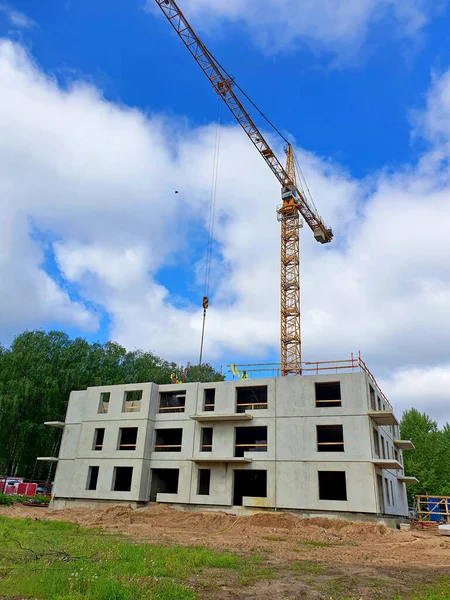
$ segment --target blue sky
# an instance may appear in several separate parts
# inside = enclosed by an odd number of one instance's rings
[[[0,122],[4,227],[0,253],[0,300],[4,308],[0,323],[0,341],[7,345],[24,329],[56,327],[93,340],[115,339],[129,348],[142,347],[179,362],[196,361],[200,336],[202,277],[217,105],[211,86],[152,0],[69,0],[40,3],[18,0],[0,4],[0,84],[8,92],[0,102]],[[319,211],[336,232],[335,242],[327,248],[317,247],[308,229],[302,231],[302,279],[304,355],[308,360],[346,358],[359,348],[387,390],[407,406],[414,391],[419,406],[432,391],[439,419],[450,378],[450,364],[445,354],[450,338],[446,307],[450,294],[450,274],[443,258],[450,249],[445,232],[450,222],[448,165],[450,134],[450,9],[445,1],[430,7],[424,0],[344,0],[337,4],[329,0],[259,3],[254,0],[179,0],[180,6],[212,52],[284,134],[294,141]],[[220,154],[215,245],[205,358],[217,366],[231,362],[274,361],[278,355],[278,307],[279,231],[274,209],[279,203],[279,186],[246,137],[224,108]],[[282,159],[282,142],[270,137]]]

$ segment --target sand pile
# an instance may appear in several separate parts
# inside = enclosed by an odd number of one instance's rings
[[[239,517],[221,512],[192,512],[173,509],[166,506],[156,505],[140,509],[134,509],[124,506],[115,506],[90,510],[78,508],[66,509],[58,511],[17,505],[10,507],[0,507],[0,514],[12,517],[29,517],[39,519],[71,521],[85,527],[103,528],[109,531],[119,531],[141,542],[157,542],[166,544],[203,545],[216,550],[230,550],[235,552],[252,553],[263,551],[275,562],[306,560],[325,561],[329,563],[347,563],[392,566],[396,565],[429,567],[450,566],[450,540],[444,540],[433,532],[402,532],[372,523],[346,521],[322,518],[303,519],[288,513],[261,513],[251,516]]]

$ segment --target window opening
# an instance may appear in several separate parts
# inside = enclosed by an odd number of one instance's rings
[[[323,500],[347,501],[346,476],[345,471],[318,471],[319,485],[319,498]]]
[[[391,495],[392,505],[395,505],[394,494],[394,489],[392,479],[390,482],[391,491]]]
[[[93,450],[97,451],[101,451],[103,449],[104,437],[105,429],[103,428],[96,428],[94,432],[94,435]]]
[[[160,405],[159,412],[164,414],[177,413],[181,413],[185,411],[186,391],[178,391],[174,392],[160,392]]]
[[[342,406],[341,397],[341,391],[340,382],[325,382],[323,383],[315,383],[315,389],[316,407],[337,407]]]
[[[139,412],[141,407],[141,403],[143,392],[143,390],[134,390],[130,391],[126,391],[124,394],[124,400],[122,412]]]
[[[378,497],[380,508],[380,513],[383,514],[385,513],[385,506],[383,490],[383,479],[381,475],[377,473],[377,481]]]
[[[343,426],[342,425],[317,425],[317,448],[319,452],[344,452]]]
[[[380,448],[378,431],[375,429],[373,429],[374,450],[376,456],[379,457],[380,457]]]
[[[110,399],[110,392],[102,392],[101,394],[100,392],[100,397],[98,413],[102,413],[104,414],[108,412]]]
[[[165,494],[178,494],[179,469],[152,469],[152,476],[150,496],[150,502],[156,502],[158,493]]]
[[[380,434],[381,445],[382,457],[384,460],[386,457],[385,442],[384,437]]]
[[[256,452],[267,452],[267,427],[241,427],[236,429],[235,457],[244,457],[244,453],[249,451]]]
[[[378,410],[382,410],[382,406],[380,397],[378,395],[377,398],[377,404]]]
[[[137,439],[138,429],[137,427],[128,427],[124,428],[119,428],[119,450],[136,450]]]
[[[215,409],[215,388],[210,388],[212,389],[205,389],[204,392],[204,401],[203,410],[206,411],[214,411]]]
[[[182,435],[183,431],[182,427],[177,429],[160,429],[156,430],[155,452],[181,452],[182,446]]]
[[[399,460],[399,455],[397,450],[395,448],[394,450],[394,454],[395,460],[399,461],[397,460]]]
[[[387,478],[385,478],[385,484],[386,496],[387,504],[390,505],[391,505],[390,495],[389,482]]]
[[[372,410],[376,410],[376,399],[375,392],[372,386],[370,384],[369,386],[370,402],[370,406]]]
[[[92,490],[90,491],[96,490],[97,486],[99,471],[99,467],[97,466],[91,466],[88,470],[87,490]]]
[[[212,452],[213,438],[213,428],[211,427],[209,428],[202,428],[201,433],[201,449],[200,447],[201,452]]]
[[[113,491],[120,491],[127,492],[131,490],[132,477],[133,473],[133,467],[114,467],[113,487]]]
[[[243,413],[247,410],[267,409],[268,405],[267,386],[263,386],[251,387],[248,386],[244,387],[236,387],[237,409],[237,413]]]
[[[204,495],[208,496],[210,493],[210,487],[211,469],[199,469],[198,474],[199,472],[198,479],[198,495]]]
[[[234,472],[234,482],[233,505],[236,506],[243,506],[243,497],[250,497],[267,498],[267,470],[260,470],[236,469]]]

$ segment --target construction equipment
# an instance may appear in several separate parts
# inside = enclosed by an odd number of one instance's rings
[[[295,165],[292,147],[274,126],[268,121],[287,143],[287,164],[284,168],[242,104],[235,89],[246,95],[229,74],[212,55],[198,37],[174,0],[155,0],[158,5],[185,45],[210,81],[214,90],[225,103],[263,158],[281,185],[282,205],[276,210],[281,225],[281,375],[301,375],[300,290],[300,249],[299,244],[300,214],[313,232],[315,239],[322,244],[331,242],[334,232],[323,223],[306,191],[296,184]]]

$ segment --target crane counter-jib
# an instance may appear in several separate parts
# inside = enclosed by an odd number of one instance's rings
[[[332,231],[324,224],[322,220],[309,205],[304,195],[292,180],[282,165],[234,91],[234,82],[219,64],[198,37],[174,0],[155,0],[189,51],[210,81],[215,92],[220,96],[268,165],[282,186],[282,196],[290,195],[294,201],[295,206],[313,232],[315,239],[323,244],[331,241],[333,237]]]

